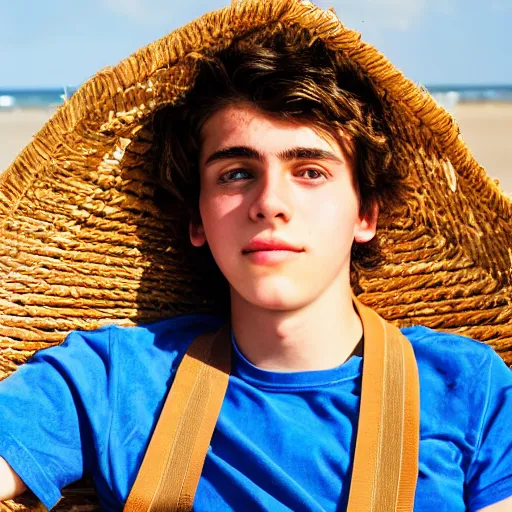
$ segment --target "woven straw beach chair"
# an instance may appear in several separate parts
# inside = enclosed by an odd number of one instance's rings
[[[141,49],[112,68],[104,69],[84,84],[56,113],[0,177],[0,378],[5,378],[37,350],[59,343],[74,329],[92,329],[108,323],[131,325],[180,313],[213,311],[216,306],[215,293],[210,293],[188,254],[182,227],[183,213],[169,198],[164,208],[153,178],[152,117],[157,110],[178,102],[192,85],[197,68],[195,54],[216,52],[239,40],[249,44],[262,37],[278,33],[307,33],[350,60],[375,91],[393,138],[393,164],[403,179],[401,200],[392,202],[381,213],[378,232],[379,261],[354,265],[352,274],[354,290],[362,301],[399,326],[419,324],[446,331],[461,333],[491,345],[510,366],[512,359],[512,202],[470,154],[453,118],[423,89],[404,77],[381,53],[361,40],[359,34],[344,27],[333,11],[325,11],[306,1],[292,0],[245,0],[205,16]],[[67,491],[55,510],[93,511],[97,506],[93,493],[83,482]],[[37,501],[26,498],[0,506],[0,510],[37,510]]]

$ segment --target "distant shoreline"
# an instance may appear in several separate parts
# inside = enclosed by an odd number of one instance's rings
[[[495,84],[473,85],[454,84],[442,85],[430,85],[416,84],[427,91],[441,104],[451,111],[455,105],[460,103],[491,102],[507,103],[512,102],[512,84]],[[78,88],[68,86],[49,88],[20,88],[0,87],[0,112],[16,109],[33,109],[54,110],[71,98]]]
[[[55,113],[64,103],[60,104],[56,104],[36,106],[28,106],[0,107],[0,115],[9,114],[22,114],[26,112],[41,112],[51,114]],[[460,98],[454,105],[473,105],[477,106],[492,105],[498,106],[503,105],[512,105],[512,98],[496,99],[480,99]],[[435,98],[441,106],[445,106],[440,98]]]

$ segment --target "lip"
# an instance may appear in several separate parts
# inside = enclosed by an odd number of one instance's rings
[[[262,251],[276,251],[303,252],[303,249],[292,245],[286,242],[281,240],[261,239],[254,239],[241,251],[245,254]]]

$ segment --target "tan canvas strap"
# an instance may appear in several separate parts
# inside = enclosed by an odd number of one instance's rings
[[[149,512],[190,511],[206,455],[227,388],[231,362],[231,343],[229,326],[225,326],[215,334],[207,333],[199,336],[192,342],[179,367],[142,463],[140,471],[123,510],[133,512]]]
[[[362,321],[364,334],[363,370],[360,411],[353,469],[348,507],[349,512],[366,512],[413,511],[418,472],[420,413],[418,370],[412,346],[398,328],[386,322],[377,314],[354,298],[354,303]]]
[[[354,298],[354,303],[362,321],[365,341],[360,413],[353,471],[348,508],[348,512],[412,512],[418,471],[419,433],[419,381],[415,357],[410,343],[397,328],[385,322],[381,317]],[[130,512],[170,512],[191,510],[197,485],[228,383],[230,360],[230,329],[226,326],[216,335],[204,335],[194,340],[179,368],[139,473],[124,510]]]

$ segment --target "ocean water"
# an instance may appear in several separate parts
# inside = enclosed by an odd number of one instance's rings
[[[512,101],[512,85],[490,85],[476,86],[445,85],[441,86],[425,86],[443,106],[449,109],[453,108],[458,102],[493,101]],[[77,87],[66,87],[55,89],[0,89],[0,110],[25,109],[37,108],[42,109],[53,108],[63,103],[66,98],[70,98]]]
[[[76,88],[65,87],[57,89],[4,89],[0,88],[0,110],[15,109],[33,109],[31,108],[41,109],[52,108],[62,104],[66,98],[71,97]]]

